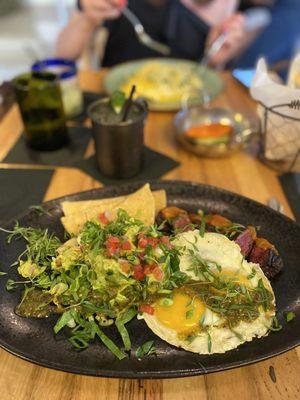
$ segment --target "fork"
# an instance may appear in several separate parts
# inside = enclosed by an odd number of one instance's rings
[[[131,23],[134,28],[137,37],[140,42],[141,43],[149,48],[158,52],[166,56],[170,55],[171,51],[170,47],[166,45],[151,38],[145,31],[144,27],[140,21],[136,16],[128,7],[123,7],[122,12],[123,16],[127,18],[127,20]]]

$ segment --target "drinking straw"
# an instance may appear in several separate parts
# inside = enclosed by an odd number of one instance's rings
[[[131,89],[130,95],[126,103],[123,116],[122,118],[122,122],[125,122],[127,118],[131,107],[133,103],[132,101],[136,88],[136,87],[134,84]]]

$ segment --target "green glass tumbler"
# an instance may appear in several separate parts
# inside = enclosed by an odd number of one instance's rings
[[[28,145],[36,150],[47,151],[58,149],[68,144],[68,137],[60,87],[58,78],[54,74],[46,72],[38,73],[33,72],[20,75],[13,80],[13,84],[17,101],[19,106],[24,125],[25,136]]]

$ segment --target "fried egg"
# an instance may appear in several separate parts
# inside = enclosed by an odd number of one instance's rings
[[[201,237],[198,230],[178,234],[173,244],[180,248],[180,262],[179,267],[181,271],[186,273],[195,285],[206,285],[209,289],[210,300],[228,296],[226,285],[234,285],[240,289],[240,296],[247,292],[252,293],[262,286],[269,292],[270,300],[269,305],[266,309],[261,305],[257,306],[255,317],[251,319],[239,317],[229,326],[228,319],[223,311],[216,310],[201,297],[193,294],[188,285],[174,290],[171,297],[159,299],[152,305],[154,309],[153,315],[143,313],[142,317],[153,332],[161,338],[173,345],[192,352],[203,354],[223,353],[237,347],[243,343],[267,335],[275,313],[275,298],[271,285],[258,264],[248,262],[244,259],[239,246],[225,236],[217,233],[206,233]],[[210,276],[216,277],[225,287],[216,287],[209,282]],[[205,263],[206,269],[197,268],[197,261]]]

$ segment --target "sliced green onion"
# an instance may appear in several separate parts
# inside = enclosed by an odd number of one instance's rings
[[[282,328],[282,326],[279,322],[276,316],[275,315],[272,319],[272,323],[271,324],[268,328],[270,330],[276,332],[281,330]]]
[[[68,339],[69,341],[76,349],[81,350],[86,349],[89,345],[89,343],[84,339],[79,336],[75,336]]]
[[[204,326],[205,318],[205,313],[203,313],[199,321],[199,324],[202,328]]]
[[[136,353],[137,358],[139,359],[147,355],[153,354],[156,350],[154,345],[154,341],[152,340],[153,341],[148,341],[146,342],[141,346],[137,348]]]
[[[100,339],[107,348],[120,360],[121,360],[127,357],[127,355],[120,350],[113,341],[100,330],[99,326],[95,324],[95,332]]]
[[[69,324],[73,319],[74,322],[74,318],[76,311],[74,310],[71,310],[64,312],[57,322],[53,329],[54,329],[55,334],[56,334],[64,327]]]
[[[126,322],[127,323],[134,318],[136,314],[136,310],[132,309],[129,309],[122,315],[116,319],[115,324],[121,337],[124,344],[125,350],[128,351],[131,349],[131,342],[129,334],[125,326]]]
[[[204,215],[203,215],[201,219],[201,223],[199,231],[200,236],[203,237],[204,237],[205,231],[206,223]]]
[[[207,332],[208,347],[208,352],[211,353],[212,349],[212,343],[210,334]]]
[[[173,300],[170,298],[164,298],[160,300],[159,304],[162,306],[167,306],[165,307],[173,305]]]

